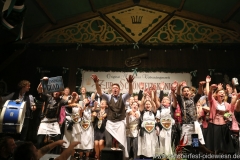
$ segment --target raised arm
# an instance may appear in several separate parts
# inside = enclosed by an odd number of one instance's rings
[[[236,105],[235,110],[236,112],[240,112],[240,100],[238,100]],[[240,122],[239,121],[239,123],[240,123]]]
[[[161,82],[159,86],[160,88],[160,92],[159,96],[160,102],[162,101],[164,94],[163,92],[165,84],[164,82]]]
[[[157,109],[158,108],[160,107],[160,102],[158,97],[157,96],[157,90],[156,85],[153,85],[152,89],[153,87],[153,94],[154,98],[153,98]]]
[[[208,100],[211,101],[212,101],[213,90],[217,88],[217,85],[216,84],[212,84],[210,87],[208,96]]]
[[[171,88],[171,93],[172,101],[173,101],[172,105],[175,109],[177,106],[177,101],[175,93],[177,88],[178,83],[176,82],[178,81],[174,81],[174,83],[172,83]]]
[[[144,104],[146,95],[145,94],[142,98],[141,103],[139,107],[139,111],[143,111],[144,109]]]
[[[183,81],[179,83],[178,82],[177,91],[177,95],[180,95],[180,92],[181,88],[185,85],[183,84],[187,82]]]
[[[129,90],[128,92],[131,96],[133,93],[133,88],[132,83],[134,79],[135,78],[131,75],[130,74],[128,78],[126,78],[126,79],[129,84]]]
[[[102,91],[100,86],[99,85],[99,78],[96,76],[98,75],[92,74],[91,78],[92,78],[95,84],[97,92],[100,96],[102,95]]]
[[[153,101],[151,101],[152,105],[152,110],[155,114],[157,111],[156,103]]]
[[[211,77],[209,76],[207,76],[206,79],[206,95],[208,95],[209,91],[210,87],[209,89],[210,86],[209,85],[211,81]]]
[[[200,81],[199,84],[198,90],[198,94],[202,95],[203,93],[203,85],[207,82],[205,81]]]
[[[74,149],[74,147],[78,145],[79,144],[81,143],[79,142],[72,142],[67,149],[66,149],[61,153],[59,157],[55,158],[55,160],[65,160],[69,158],[69,155],[70,157]]]
[[[65,143],[67,143],[63,140],[60,140],[56,141],[45,146],[39,149],[37,153],[38,157],[39,160],[43,155],[45,155],[46,154],[54,148],[58,146],[61,146]]]
[[[194,97],[194,103],[197,103],[198,99],[199,100],[203,93],[203,85],[207,82],[203,81],[200,81],[199,83],[198,92]]]
[[[237,100],[238,100],[238,94],[232,93],[231,101],[230,105],[231,103],[231,112],[234,112]]]
[[[140,82],[139,87],[140,85],[140,89],[138,95],[138,100],[141,101],[143,96],[144,84],[143,82]]]

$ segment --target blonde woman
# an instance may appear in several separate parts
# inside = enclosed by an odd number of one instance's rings
[[[144,105],[140,105],[139,112],[140,110],[141,116],[140,118],[141,122],[141,126],[140,133],[138,136],[138,151],[137,155],[141,157],[139,158],[152,158],[155,154],[155,150],[157,139],[155,128],[155,121],[156,107],[150,99],[143,101],[144,103]]]

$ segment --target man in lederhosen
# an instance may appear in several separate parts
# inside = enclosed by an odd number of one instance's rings
[[[125,104],[127,100],[128,99],[129,99],[133,92],[132,83],[134,79],[135,78],[131,75],[127,78],[126,79],[129,84],[129,89],[128,93],[124,94],[120,94],[120,88],[119,84],[116,83],[112,84],[112,93],[110,94],[106,94],[102,92],[100,87],[98,83],[99,83],[99,80],[97,76],[93,74],[91,78],[92,78],[96,86],[97,92],[102,98],[106,100],[108,104],[108,108],[106,128],[105,132],[106,146],[107,147],[111,148],[112,146],[112,142],[113,138],[117,140],[119,143],[119,148],[122,149],[123,153],[123,159],[128,156],[127,148],[126,135],[125,121],[124,121],[126,116],[125,113]]]

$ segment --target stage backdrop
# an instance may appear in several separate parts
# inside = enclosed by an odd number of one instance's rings
[[[140,89],[139,85],[142,81],[144,83],[145,87],[146,88],[150,87],[154,83],[157,87],[158,92],[160,90],[159,85],[161,82],[165,82],[165,86],[163,90],[168,91],[170,90],[170,86],[175,80],[179,82],[183,81],[187,81],[187,85],[191,86],[192,85],[191,80],[191,75],[188,73],[174,73],[154,72],[137,72],[137,75],[134,75],[135,78],[133,84],[133,91],[134,93],[138,93]],[[135,72],[102,72],[84,71],[83,69],[82,74],[82,82],[81,87],[86,87],[87,92],[94,92],[96,87],[91,77],[92,74],[96,74],[99,78],[99,84],[101,84],[101,87],[104,92],[107,92],[109,87],[111,87],[111,84],[116,83],[120,85],[121,92],[125,93],[128,89],[128,83],[126,79],[127,76],[131,74],[132,76]]]

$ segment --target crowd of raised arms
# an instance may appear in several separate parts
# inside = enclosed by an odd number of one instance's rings
[[[206,76],[206,80],[200,81],[197,88],[188,85],[185,81],[179,82],[175,81],[171,83],[171,89],[168,91],[164,90],[165,86],[165,82],[160,82],[160,91],[157,90],[155,84],[148,88],[144,88],[144,83],[140,83],[140,90],[137,95],[133,95],[133,88],[132,83],[134,78],[131,74],[126,79],[129,85],[129,90],[125,93],[120,93],[121,89],[118,83],[112,84],[109,94],[103,92],[97,75],[93,74],[91,77],[96,85],[96,91],[88,96],[85,86],[80,88],[80,95],[76,92],[70,92],[70,88],[66,87],[63,92],[54,92],[50,94],[44,94],[41,82],[38,87],[37,90],[44,102],[41,111],[41,120],[37,134],[37,144],[26,142],[16,147],[16,145],[11,137],[2,137],[0,144],[1,149],[0,160],[9,158],[31,160],[35,160],[40,159],[45,153],[61,154],[55,159],[67,159],[70,155],[72,159],[86,159],[105,160],[101,153],[106,148],[113,150],[122,150],[123,155],[122,159],[150,159],[158,157],[161,159],[175,159],[181,157],[187,159],[215,159],[205,155],[223,155],[222,159],[231,159],[234,155],[239,154],[239,134],[240,112],[240,95],[237,91],[235,83],[220,84],[211,84],[211,76]],[[27,102],[25,117],[20,140],[25,141],[29,128],[29,111],[37,109],[29,93],[30,81],[23,80],[19,84],[19,91],[12,93],[5,97],[0,97],[0,101],[20,99]],[[189,156],[195,154],[199,157]],[[42,79],[47,80],[47,76]]]

